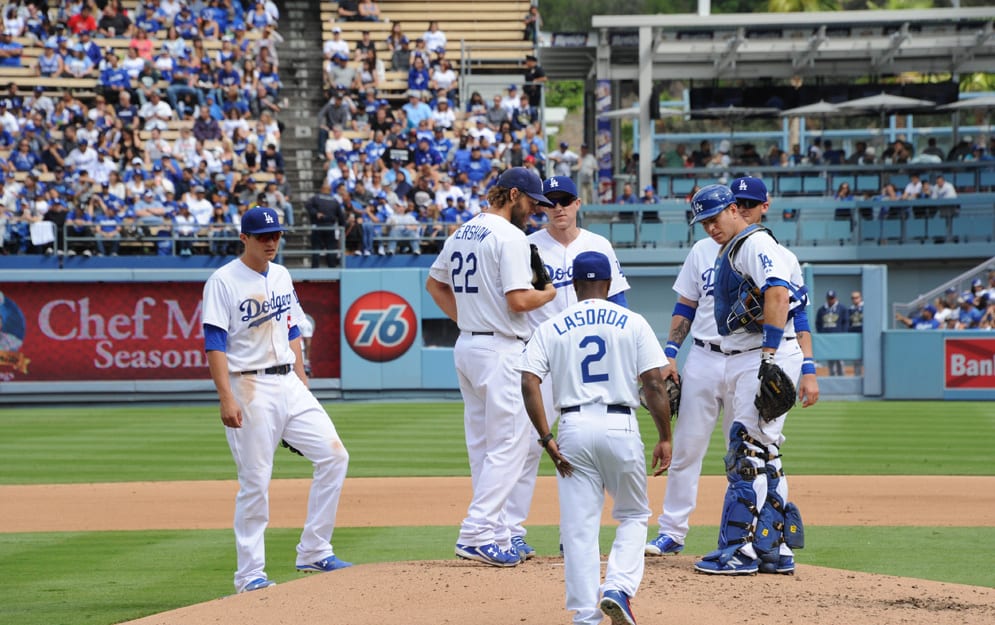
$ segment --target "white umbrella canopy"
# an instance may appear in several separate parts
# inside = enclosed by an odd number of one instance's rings
[[[842,109],[856,109],[871,112],[887,113],[891,112],[910,111],[936,107],[936,102],[883,93],[847,101],[837,104]]]
[[[995,96],[981,96],[981,97],[965,99],[939,107],[938,110],[955,112],[959,111],[978,110],[984,112],[985,122],[989,135],[991,134],[991,111],[995,110]]]
[[[799,117],[816,116],[845,115],[852,114],[852,110],[842,109],[837,105],[821,99],[819,102],[784,110],[779,113],[781,117]]]

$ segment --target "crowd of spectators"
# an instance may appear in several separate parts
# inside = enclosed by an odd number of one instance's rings
[[[580,158],[564,144],[548,154],[540,118],[541,87],[547,78],[534,55],[525,56],[522,84],[512,84],[488,103],[479,92],[471,93],[461,109],[458,74],[446,54],[446,34],[434,20],[413,42],[400,22],[393,22],[384,42],[374,42],[368,29],[351,45],[344,39],[340,22],[360,20],[350,3],[339,3],[338,18],[324,44],[326,103],[319,113],[317,147],[326,167],[322,189],[307,205],[310,222],[318,227],[312,232],[313,266],[320,264],[323,256],[329,267],[337,264],[335,227],[342,228],[347,253],[362,255],[429,252],[437,250],[446,235],[487,206],[486,192],[502,169],[513,166],[529,167],[542,177],[576,171]],[[404,76],[401,106],[382,96],[386,70]],[[527,226],[531,229],[542,227],[542,217],[534,217]]]
[[[972,329],[995,330],[995,271],[989,271],[986,282],[980,277],[973,279],[969,290],[960,292],[954,287],[947,288],[942,296],[923,306],[912,316],[896,314],[896,320],[907,328],[919,330],[945,329],[950,330]]]
[[[240,215],[260,201],[283,209],[290,224],[294,218],[280,150],[280,84],[277,54],[279,10],[271,0],[168,0],[140,2],[133,15],[117,1],[69,0],[44,11],[34,3],[10,3],[4,14],[4,43],[0,45],[0,77],[4,67],[31,66],[39,77],[92,79],[92,88],[76,90],[69,86],[39,87],[23,95],[13,80],[0,100],[0,230],[4,253],[118,254],[122,241],[152,239],[154,245],[137,247],[148,252],[191,254],[195,249],[224,254],[236,238]],[[3,51],[21,47],[14,38],[28,38],[29,44],[44,49],[29,66],[24,54],[3,57]]]

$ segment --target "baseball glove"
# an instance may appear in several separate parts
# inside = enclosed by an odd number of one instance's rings
[[[281,439],[281,446],[287,448],[291,452],[295,454],[299,455],[303,457],[303,454],[299,450],[292,446],[286,441]]]
[[[664,382],[665,388],[669,403],[671,418],[677,418],[681,394],[681,385],[679,381],[675,381],[671,378],[667,377]],[[639,398],[641,406],[648,410],[646,402],[644,387],[640,386],[639,391]]]
[[[762,419],[767,422],[773,421],[790,410],[795,402],[796,389],[793,382],[778,365],[773,362],[773,358],[765,354],[759,369],[758,376],[761,384],[754,402]]]
[[[533,274],[532,286],[537,290],[543,290],[547,284],[551,284],[551,278],[541,257],[538,249],[535,244],[530,244],[531,252],[530,262]]]

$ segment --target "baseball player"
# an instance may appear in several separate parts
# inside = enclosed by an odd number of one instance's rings
[[[268,492],[275,450],[283,438],[315,466],[307,514],[297,552],[297,571],[324,572],[352,566],[337,558],[330,542],[349,456],[325,410],[308,389],[301,351],[299,322],[305,319],[287,269],[273,262],[283,231],[276,209],[255,206],[242,216],[240,239],[245,247],[242,255],[215,271],[205,284],[203,296],[203,325],[209,369],[220,400],[220,415],[237,469],[239,482],[234,521],[237,561],[234,583],[237,592],[251,591],[274,585],[265,572],[264,533],[269,519]]]
[[[454,349],[454,359],[463,400],[465,433],[473,486],[473,497],[461,526],[455,552],[460,557],[502,567],[516,566],[521,558],[512,543],[507,501],[515,482],[508,477],[521,475],[528,449],[531,430],[523,406],[518,372],[514,367],[531,332],[526,313],[550,302],[557,294],[551,282],[534,289],[530,247],[523,230],[526,220],[539,206],[551,204],[542,193],[542,180],[525,168],[517,167],[503,171],[487,194],[490,208],[464,223],[448,239],[431,267],[426,287],[436,304],[458,325],[461,332]]]
[[[530,326],[534,330],[545,320],[554,316],[576,302],[577,298],[573,285],[573,260],[580,252],[597,251],[608,257],[612,267],[612,278],[608,299],[627,308],[625,293],[629,286],[611,244],[606,238],[577,226],[577,214],[581,205],[575,184],[568,176],[554,176],[543,181],[543,192],[553,206],[546,210],[548,221],[544,228],[529,235],[527,240],[536,246],[556,289],[556,297],[552,302],[527,314]],[[526,529],[522,526],[530,511],[542,450],[537,446],[530,446],[524,469],[509,498],[508,511],[512,532],[512,542],[524,560],[532,556],[536,551],[525,541]],[[541,386],[546,414],[554,416],[554,422],[558,414],[553,405],[550,379],[545,379]]]
[[[573,284],[578,301],[538,326],[520,361],[521,387],[530,420],[539,434],[538,442],[546,450],[556,465],[560,508],[560,533],[563,544],[567,609],[575,612],[573,622],[579,625],[596,625],[607,614],[614,625],[636,624],[629,604],[641,583],[644,567],[641,546],[650,515],[644,449],[635,414],[640,402],[637,380],[642,380],[647,404],[659,434],[652,453],[654,476],[664,472],[671,461],[670,410],[662,370],[667,361],[649,323],[642,316],[607,300],[614,272],[611,260],[599,251],[579,253],[572,262]],[[619,523],[601,586],[599,541],[600,521],[606,489],[613,499],[612,517]],[[548,375],[553,377],[553,402],[560,415],[557,439],[551,435],[539,382]],[[599,602],[599,585],[603,591]]]
[[[669,470],[663,508],[658,520],[660,533],[644,547],[647,555],[675,554],[682,551],[689,526],[689,517],[695,508],[702,462],[728,389],[719,373],[724,372],[726,355],[720,348],[721,339],[714,318],[714,263],[720,247],[711,237],[704,237],[693,246],[673,286],[678,295],[665,352],[671,365],[666,374],[676,378],[676,354],[690,331],[694,344],[689,353],[680,376],[682,393],[679,418],[674,431],[674,456]],[[811,335],[804,307],[799,307],[785,330],[786,341],[796,336],[804,358],[798,396],[804,407],[815,404],[819,393],[812,353]],[[759,223],[770,207],[766,185],[758,178],[747,177],[734,180],[731,188],[744,219],[751,224]],[[723,440],[728,440],[731,411],[723,410]],[[792,270],[800,276],[800,266]]]
[[[757,573],[761,556],[772,572],[790,573],[794,570],[792,546],[803,546],[801,519],[796,507],[787,500],[787,481],[782,478],[779,456],[785,412],[794,401],[795,383],[802,371],[802,355],[797,340],[785,336],[785,327],[797,309],[808,302],[796,259],[761,226],[748,224],[731,190],[723,185],[708,185],[692,197],[693,223],[700,222],[708,235],[721,245],[714,269],[714,315],[721,341],[720,348],[726,355],[723,380],[728,390],[724,404],[732,417],[725,465],[729,482],[721,519],[718,548],[694,565],[702,573],[736,575]]]

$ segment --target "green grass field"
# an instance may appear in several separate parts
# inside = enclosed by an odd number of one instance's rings
[[[106,625],[230,594],[234,552],[230,530],[0,534],[0,562],[7,598],[0,605],[0,622],[22,625],[80,624]],[[214,405],[190,407],[114,407],[5,409],[0,420],[0,484],[24,484],[217,479],[234,479],[234,468]],[[792,474],[827,475],[994,475],[990,452],[995,446],[995,413],[988,402],[824,402],[810,409],[794,411],[786,428],[785,465]],[[803,563],[984,586],[995,586],[991,557],[995,550],[995,528],[809,527]],[[467,476],[460,403],[337,403],[327,406],[351,455],[350,476]],[[450,558],[456,527],[404,528],[342,528],[335,532],[336,551],[356,562]],[[298,531],[277,529],[268,532],[270,574],[277,582],[294,579],[292,555]],[[309,465],[290,453],[278,453],[275,478],[308,477]],[[687,553],[705,553],[713,547],[716,527],[693,527],[687,542]],[[556,527],[534,527],[529,537],[542,554],[556,553]],[[716,436],[705,464],[707,474],[721,474],[722,445]],[[401,558],[395,548],[399,543],[410,549]],[[653,431],[644,413],[643,433]],[[544,461],[542,473],[553,473]]]

